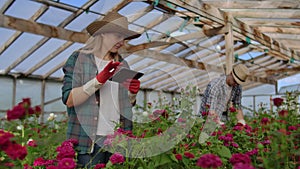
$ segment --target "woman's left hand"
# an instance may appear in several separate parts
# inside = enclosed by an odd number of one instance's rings
[[[128,79],[121,84],[128,89],[132,94],[137,94],[140,88],[140,81],[136,79]]]

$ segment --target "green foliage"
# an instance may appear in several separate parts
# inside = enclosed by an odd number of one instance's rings
[[[222,161],[222,166],[219,168],[233,168],[232,159],[235,154],[241,154],[249,156],[251,160],[251,165],[256,168],[277,169],[293,169],[299,166],[300,152],[299,148],[300,142],[300,121],[298,95],[294,93],[287,93],[282,104],[277,107],[276,111],[263,109],[253,113],[253,117],[247,119],[247,126],[237,126],[235,118],[236,111],[229,114],[231,121],[229,121],[223,126],[217,127],[204,143],[199,144],[198,140],[206,120],[197,116],[196,117],[194,107],[196,103],[197,88],[189,88],[182,90],[180,98],[174,99],[174,106],[164,99],[160,98],[157,102],[156,106],[146,102],[143,106],[136,105],[135,110],[136,118],[134,124],[134,128],[130,136],[124,134],[115,136],[113,140],[113,144],[108,147],[112,152],[122,152],[126,159],[122,164],[113,164],[110,161],[105,167],[111,169],[172,169],[199,168],[198,160],[206,154],[213,154],[219,157]],[[56,155],[55,149],[64,139],[66,124],[64,121],[48,121],[43,124],[37,123],[37,117],[31,117],[23,120],[7,121],[1,121],[1,127],[15,134],[14,140],[19,143],[25,145],[30,138],[37,141],[37,147],[28,147],[28,154],[24,160],[15,163],[17,167],[27,164],[33,166],[34,159],[41,157],[48,159],[54,159]],[[0,163],[3,164],[9,159],[0,151],[2,157]],[[20,125],[24,126],[23,131],[16,128]]]
[[[48,120],[44,123],[39,123],[39,115],[35,115],[29,116],[23,119],[18,119],[9,121],[2,119],[0,124],[0,129],[8,131],[15,136],[10,141],[14,141],[27,148],[27,156],[22,160],[12,160],[2,151],[0,151],[1,157],[0,162],[0,166],[6,163],[13,163],[17,169],[25,164],[33,164],[34,160],[39,157],[42,157],[46,159],[56,159],[56,147],[60,145],[66,138],[66,121],[62,120],[58,121],[54,118],[54,113],[53,115],[53,119]],[[29,146],[28,144],[30,140],[34,141],[36,144],[36,146]]]

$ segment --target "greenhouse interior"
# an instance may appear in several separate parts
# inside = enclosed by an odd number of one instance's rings
[[[0,7],[0,132],[0,168],[49,169],[100,168],[119,169],[190,169],[207,168],[260,169],[300,169],[300,102],[299,98],[300,82],[300,0],[294,0],[0,0]],[[122,57],[121,65],[144,75],[138,79],[134,79],[127,85],[110,81],[111,75],[102,82],[103,78],[99,76],[107,66],[98,74],[99,65],[95,66],[97,73],[80,85],[76,78],[87,78],[83,71],[90,71],[94,69],[82,67],[74,68],[84,64],[89,55],[81,51],[85,49],[91,51],[87,44],[97,42],[97,37],[102,38],[100,43],[105,47],[104,39],[118,45],[108,49],[109,57],[114,57],[112,50],[117,47],[117,55]],[[109,26],[116,24],[119,28],[92,34],[87,28],[95,23],[104,23]],[[107,22],[111,13],[122,16],[126,19],[128,26],[123,27],[120,22]],[[223,77],[225,88],[213,86],[211,82]],[[125,37],[122,32],[135,32],[138,37]],[[107,117],[121,121],[106,120],[103,115],[104,110],[111,112]],[[111,40],[119,34],[123,38],[120,42]],[[125,110],[128,101],[131,115],[127,116]],[[239,79],[244,72],[243,68],[247,69],[246,79]],[[97,83],[101,87],[88,86],[88,82]],[[80,89],[84,96],[75,94],[75,89]],[[74,58],[84,63],[70,63]],[[99,144],[95,138],[106,138]],[[96,62],[98,58],[94,52],[92,59]],[[96,107],[98,117],[92,117],[94,112]],[[128,96],[121,98],[123,89]],[[96,99],[100,104],[88,103]],[[106,121],[105,126],[101,124],[101,119]],[[115,68],[107,73],[117,72]],[[91,131],[95,126],[97,134]],[[84,72],[90,76],[94,72]],[[204,104],[207,112],[202,110]],[[231,78],[233,85],[228,84]],[[88,156],[89,160],[82,160]],[[127,121],[130,127],[126,128]]]

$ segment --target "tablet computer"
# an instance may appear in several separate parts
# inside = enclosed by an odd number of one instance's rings
[[[144,75],[143,73],[132,70],[123,67],[115,73],[111,79],[113,79],[111,80],[117,82],[121,83],[127,80],[128,79],[138,79]]]

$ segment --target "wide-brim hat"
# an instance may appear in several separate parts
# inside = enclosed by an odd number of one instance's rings
[[[116,12],[110,12],[105,16],[104,16],[102,20],[95,21],[88,25],[86,29],[88,33],[92,36],[94,36],[101,33],[119,33],[125,36],[124,40],[129,40],[131,39],[138,38],[141,34],[138,33],[130,30],[128,28],[129,23],[127,18],[124,16]]]
[[[232,71],[232,74],[235,80],[238,84],[243,84],[245,83],[247,78],[249,74],[249,70],[246,66],[242,64],[239,64],[235,66],[234,67]]]

